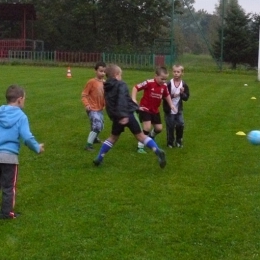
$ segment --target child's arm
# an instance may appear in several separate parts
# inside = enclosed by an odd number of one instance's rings
[[[86,110],[90,110],[91,109],[88,98],[89,98],[89,94],[91,87],[91,83],[90,81],[88,82],[87,83],[83,91],[82,92],[81,96],[81,100],[86,109]]]
[[[30,130],[29,124],[27,116],[25,116],[21,119],[20,125],[20,129],[19,133],[21,138],[24,140],[24,144],[30,149],[36,153],[40,153],[44,151],[44,146],[43,144],[39,144],[36,140],[32,134]]]
[[[136,87],[134,86],[132,90],[132,100],[136,103],[138,103],[136,97],[137,97],[137,93],[138,91]]]
[[[136,103],[138,104],[137,100],[136,96],[137,98],[137,95],[138,89],[135,85],[132,90],[132,100]],[[147,111],[150,110],[144,107],[139,107],[139,110],[143,111]]]
[[[166,97],[165,98],[165,99],[170,107],[173,111],[177,112],[177,110],[175,106],[174,106],[172,102],[171,95],[170,94]]]
[[[183,86],[181,90],[180,95],[180,96],[183,101],[187,101],[188,100],[190,95],[189,92],[189,88],[188,86],[184,81]]]

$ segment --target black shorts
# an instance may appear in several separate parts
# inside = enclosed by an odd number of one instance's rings
[[[118,120],[114,120],[112,126],[112,131],[111,133],[116,136],[118,136],[123,132],[125,127],[128,127],[131,132],[135,135],[140,133],[142,132],[142,128],[136,112],[135,112],[129,115],[129,122],[125,125],[123,125],[118,122]]]
[[[151,121],[152,124],[161,124],[161,118],[160,113],[154,114],[149,113],[144,111],[139,111],[139,118],[141,122]]]

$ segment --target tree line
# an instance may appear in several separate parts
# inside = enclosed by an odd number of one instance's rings
[[[169,40],[173,39],[175,55],[181,55],[186,52],[197,54],[211,54],[214,58],[231,63],[233,68],[241,62],[253,67],[257,66],[260,14],[247,14],[239,4],[237,0],[224,1],[224,8],[222,0],[216,5],[214,13],[210,14],[203,10],[195,11],[193,5],[196,0],[80,0],[16,0],[18,3],[34,3],[37,19],[33,24],[34,39],[44,40],[46,50],[82,51],[87,52],[141,53],[169,52]],[[20,38],[20,25],[14,21],[3,21],[0,25],[0,38]],[[11,3],[15,0],[0,0],[0,3]]]

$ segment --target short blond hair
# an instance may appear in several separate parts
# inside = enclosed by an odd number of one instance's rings
[[[114,64],[109,64],[106,68],[106,77],[109,78],[114,78],[119,74],[120,74],[122,70],[121,69],[118,65]]]
[[[180,68],[183,74],[184,71],[184,67],[183,66],[179,64],[176,64],[172,66],[172,69],[179,68]]]

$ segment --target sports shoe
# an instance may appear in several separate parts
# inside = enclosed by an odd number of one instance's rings
[[[162,149],[158,149],[157,155],[159,160],[159,164],[161,168],[164,168],[166,165],[166,160],[165,153]]]
[[[183,146],[182,142],[180,141],[178,142],[176,142],[175,145],[177,148],[182,148]]]
[[[93,146],[86,146],[84,149],[88,151],[94,151],[95,149],[94,150]]]
[[[20,216],[20,213],[18,213],[10,212],[9,215],[5,215],[1,213],[0,215],[0,219],[14,219]]]
[[[93,161],[93,164],[96,166],[98,166],[103,162],[99,160],[97,156]]]
[[[169,148],[173,148],[173,146],[168,144],[167,147]]]
[[[95,138],[94,142],[95,144],[98,143],[103,143],[99,138]]]
[[[142,154],[146,154],[147,152],[142,148],[138,148],[137,151],[138,153]]]

